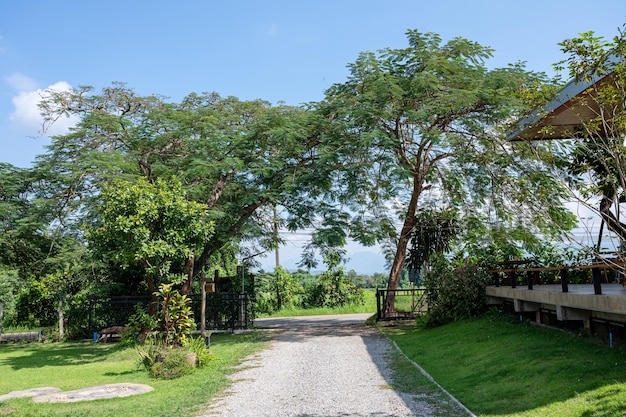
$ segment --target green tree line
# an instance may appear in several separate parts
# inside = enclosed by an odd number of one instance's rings
[[[362,52],[348,67],[348,79],[327,89],[323,100],[301,106],[273,105],[262,100],[245,101],[212,93],[191,93],[177,103],[157,95],[141,96],[125,84],[115,83],[98,91],[88,86],[50,94],[39,104],[47,127],[62,117],[77,116],[80,121],[65,134],[52,137],[47,150],[26,169],[0,163],[0,301],[5,305],[5,321],[52,325],[59,300],[77,318],[89,295],[152,294],[159,283],[176,283],[187,294],[216,269],[234,276],[237,263],[283,243],[274,229],[314,230],[303,252],[302,268],[311,268],[320,256],[329,268],[318,299],[327,300],[347,275],[340,267],[348,237],[366,245],[380,244],[386,249],[390,270],[386,280],[388,288],[397,288],[403,275],[428,265],[429,253],[445,251],[467,259],[497,252],[500,259],[513,254],[540,252],[546,242],[560,241],[575,224],[575,217],[564,205],[574,183],[570,152],[551,142],[506,142],[505,137],[512,124],[552,96],[563,83],[527,69],[520,62],[495,70],[486,65],[494,50],[460,37],[444,42],[437,34],[408,30],[406,48]],[[622,44],[621,34],[612,43],[591,38],[562,44],[575,58],[569,64],[576,70],[591,49],[594,59]],[[290,294],[288,280],[277,271],[274,279],[275,293]],[[436,230],[440,240],[424,239],[424,230]],[[605,198],[618,198],[616,190],[606,191]],[[282,306],[287,297],[274,300]]]

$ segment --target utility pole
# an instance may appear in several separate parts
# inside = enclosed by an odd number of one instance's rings
[[[274,235],[275,241],[278,242],[278,218],[276,204],[273,205],[273,209],[274,219],[273,218]],[[275,264],[276,268],[280,266],[279,247],[278,243],[277,244],[275,251]]]

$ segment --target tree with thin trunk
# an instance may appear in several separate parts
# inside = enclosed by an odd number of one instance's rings
[[[349,66],[350,74],[346,82],[334,85],[326,91],[325,99],[316,106],[328,123],[325,133],[326,141],[334,141],[346,168],[338,178],[347,203],[355,214],[353,236],[368,244],[386,235],[395,241],[395,250],[389,275],[388,289],[397,289],[407,252],[408,244],[417,222],[419,208],[433,207],[457,209],[465,219],[471,217],[484,223],[497,221],[527,231],[522,238],[532,239],[533,231],[556,232],[562,220],[566,228],[573,222],[560,208],[562,191],[543,166],[525,162],[532,153],[526,144],[511,145],[504,142],[503,133],[507,122],[528,105],[522,93],[543,80],[542,74],[528,73],[520,63],[501,69],[488,69],[484,62],[493,55],[491,49],[462,38],[456,38],[444,43],[438,35],[409,30],[407,34],[409,46],[403,49],[385,49],[377,53],[364,52]],[[395,220],[386,215],[391,201],[399,208],[400,226],[394,227]],[[389,296],[387,308],[393,309],[394,298]],[[547,201],[554,212],[548,214]]]

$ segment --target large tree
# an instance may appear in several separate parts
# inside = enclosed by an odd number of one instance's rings
[[[395,240],[395,252],[389,276],[388,289],[397,288],[411,235],[416,226],[418,209],[430,207],[456,209],[466,220],[510,230],[508,239],[529,242],[572,225],[572,219],[562,208],[563,189],[550,175],[546,166],[528,158],[540,148],[532,148],[525,144],[508,144],[503,140],[506,123],[525,107],[524,92],[542,81],[542,75],[527,72],[520,63],[501,69],[488,69],[485,62],[493,54],[491,49],[462,38],[456,38],[444,43],[438,35],[411,30],[407,32],[409,47],[402,49],[385,49],[377,53],[364,52],[349,66],[350,74],[347,80],[328,89],[317,110],[328,120],[327,140],[336,142],[346,167],[341,178],[347,199],[352,199],[356,220],[371,228],[369,233],[354,235],[362,240],[371,242],[377,228],[391,235]],[[401,208],[399,234],[392,225],[395,220],[384,215],[391,200]],[[487,244],[493,239],[486,226],[484,239]],[[389,297],[388,308],[392,308],[393,298]]]
[[[55,220],[55,213],[46,202],[37,198],[37,190],[47,185],[46,176],[36,170],[19,168],[6,164],[0,164],[0,280],[8,279],[12,286],[5,286],[5,296],[15,301],[6,304],[5,317],[16,318],[11,307],[16,303],[19,307],[19,319],[26,319],[41,323],[49,322],[56,315],[58,306],[55,301],[63,301],[64,308],[77,306],[80,302],[79,297],[72,297],[69,303],[65,302],[65,295],[75,295],[90,288],[91,272],[96,268],[86,260],[86,248],[76,240],[74,235],[61,227]]]
[[[191,94],[177,104],[156,96],[139,96],[124,85],[116,84],[97,94],[88,88],[51,94],[41,105],[48,124],[65,114],[80,115],[80,122],[69,134],[53,138],[49,152],[40,158],[37,167],[55,173],[54,179],[45,190],[45,197],[57,202],[59,217],[64,224],[71,224],[73,220],[85,221],[85,214],[89,213],[90,199],[101,191],[102,185],[114,178],[132,179],[143,176],[149,183],[175,174],[180,178],[189,198],[207,206],[207,218],[215,223],[214,235],[199,249],[195,258],[194,275],[202,274],[219,251],[240,247],[261,247],[254,252],[275,247],[278,243],[276,234],[272,233],[275,206],[280,207],[280,224],[293,229],[312,226],[318,222],[317,214],[336,211],[337,207],[326,203],[329,190],[332,186],[330,165],[336,160],[334,152],[327,152],[315,130],[315,115],[303,109],[284,105],[272,106],[262,100],[242,101],[232,97],[223,98],[216,94]],[[330,221],[337,216],[325,215]]]
[[[156,310],[156,291],[161,284],[171,282],[178,283],[185,282],[184,288],[189,289],[195,254],[210,238],[214,226],[206,220],[206,206],[186,199],[181,183],[175,178],[168,181],[159,178],[153,183],[148,182],[144,177],[134,182],[117,180],[105,187],[99,197],[98,219],[87,235],[91,249],[101,257],[123,266],[137,265],[144,269],[147,289],[152,298],[149,311],[154,314]]]

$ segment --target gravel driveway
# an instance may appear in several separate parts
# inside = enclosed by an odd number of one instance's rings
[[[257,320],[254,325],[272,327],[274,335],[270,348],[249,358],[233,376],[234,385],[211,405],[204,416],[273,416],[321,417],[342,416],[436,416],[435,412],[421,395],[411,395],[394,391],[391,387],[391,372],[386,364],[392,348],[388,340],[375,328],[362,325],[368,315],[344,315],[340,316]]]

